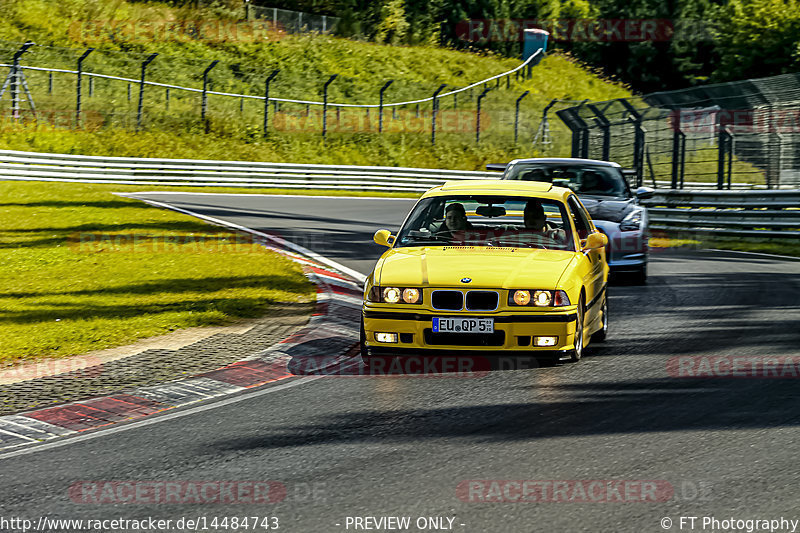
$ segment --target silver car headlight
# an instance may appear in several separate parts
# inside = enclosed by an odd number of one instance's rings
[[[619,226],[620,231],[638,231],[641,229],[643,210],[637,209],[627,215],[621,222]]]

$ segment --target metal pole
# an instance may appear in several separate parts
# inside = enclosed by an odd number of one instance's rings
[[[637,182],[637,186],[641,184],[643,180],[644,162],[644,130],[642,126],[643,115],[628,101],[625,98],[617,99],[626,109],[629,113],[628,119],[634,123],[634,160],[634,167],[636,171]]]
[[[86,58],[95,48],[89,48],[78,58],[77,65],[77,72],[76,95],[76,126],[80,127],[81,111],[82,83],[83,62]]]
[[[263,126],[263,134],[266,139],[268,132],[268,125],[269,103],[269,97],[270,83],[277,75],[281,71],[276,69],[266,78],[265,83],[264,115]],[[275,110],[277,114],[277,100],[275,103]]]
[[[671,189],[677,189],[678,187],[680,163],[681,129],[681,113],[679,109],[673,113],[673,129],[672,150],[671,173]]]
[[[481,114],[481,101],[487,94],[491,89],[487,87],[483,91],[477,98],[477,105],[476,128],[476,143],[480,141],[480,136]]]
[[[454,93],[453,96],[454,97],[453,104],[453,109],[456,110],[457,110],[458,102],[458,93]]]
[[[518,131],[519,115],[520,103],[522,99],[526,97],[530,92],[526,90],[522,95],[517,98],[515,106],[514,134],[514,143],[517,144],[518,140]]]
[[[90,76],[89,81],[89,96],[90,98],[93,97],[94,89],[94,77]]]
[[[141,127],[141,123],[143,106],[143,98],[145,82],[146,67],[151,62],[158,56],[158,53],[154,53],[147,57],[142,63],[141,68],[141,73],[139,95],[137,111],[137,130]]]
[[[324,139],[327,132],[327,123],[328,89],[329,85],[337,78],[338,74],[332,74],[323,87],[323,118],[322,135]]]
[[[165,110],[169,111],[170,95],[170,89],[168,88],[166,88],[165,95]]]
[[[388,80],[380,90],[379,97],[379,133],[382,133],[383,117],[383,109],[384,93],[388,87],[392,84],[394,80]]]
[[[433,94],[432,103],[432,125],[431,140],[432,144],[435,144],[436,124],[436,118],[438,110],[438,102],[437,98],[439,93],[446,87],[446,84],[442,84]]]
[[[12,65],[11,95],[12,103],[12,114],[14,121],[19,118],[19,83],[20,72],[19,59],[29,48],[35,44],[34,42],[28,40],[14,55]]]
[[[718,155],[717,178],[717,189],[724,189],[724,180],[726,140],[728,134],[725,128],[726,124],[723,123],[723,111],[721,110],[717,112],[717,119],[716,121],[718,129]]]
[[[601,159],[608,162],[610,153],[610,123],[602,111],[599,110],[595,104],[588,104],[589,109],[595,114],[595,122],[602,131],[602,152]]]
[[[48,94],[52,94],[53,90],[53,73],[51,72],[49,72],[48,81]]]
[[[250,20],[250,0],[245,0],[245,20],[248,21]]]
[[[203,87],[201,103],[201,120],[203,121],[205,128],[205,132],[209,134],[209,123],[207,119],[207,103],[208,81],[208,76],[210,72],[219,62],[218,60],[213,60],[209,65],[203,72]],[[247,5],[249,6],[249,2]]]

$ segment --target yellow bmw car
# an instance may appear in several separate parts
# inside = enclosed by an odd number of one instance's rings
[[[425,193],[412,209],[396,236],[385,230],[376,231],[374,242],[388,247],[365,282],[360,351],[365,359],[377,355],[521,355],[552,360],[579,361],[589,340],[604,341],[608,327],[606,286],[609,272],[606,256],[607,237],[596,229],[589,215],[573,191],[539,182],[485,180],[448,182]]]

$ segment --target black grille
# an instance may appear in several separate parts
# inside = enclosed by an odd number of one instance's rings
[[[503,346],[505,342],[505,332],[501,330],[495,332],[491,334],[470,334],[448,333],[435,333],[430,329],[424,329],[424,336],[425,344],[430,345],[480,346]]]
[[[493,291],[469,291],[466,296],[466,309],[476,311],[484,310],[485,311],[491,311],[497,309],[499,300],[499,296],[497,292]]]
[[[463,294],[459,291],[434,291],[432,295],[432,305],[435,309],[450,310],[461,310],[463,307]]]

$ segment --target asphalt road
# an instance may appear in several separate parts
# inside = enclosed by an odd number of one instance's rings
[[[300,377],[211,409],[148,419],[144,425],[127,430],[123,425],[74,442],[0,459],[0,518],[45,516],[79,519],[277,516],[286,532],[364,531],[347,525],[347,517],[409,516],[413,522],[419,517],[454,517],[452,530],[465,532],[596,531],[663,532],[662,518],[674,520],[670,531],[680,531],[680,516],[698,516],[694,531],[703,531],[701,517],[800,520],[796,447],[800,437],[800,402],[797,379],[735,377],[677,378],[668,373],[677,356],[800,356],[800,262],[720,252],[653,252],[648,286],[613,285],[609,290],[611,323],[608,342],[593,348],[578,365],[492,372],[482,377]],[[375,228],[396,228],[410,205],[408,201],[386,200],[158,195],[158,199],[259,229],[307,239],[301,244],[366,273],[381,250],[367,244]],[[68,487],[81,480],[197,481],[202,480],[275,480],[287,486],[286,500],[270,505],[174,504],[78,504],[69,499]],[[636,489],[621,498],[628,502],[490,502],[462,501],[456,488],[465,480],[630,480],[654,480],[673,489],[662,502],[636,502]]]

